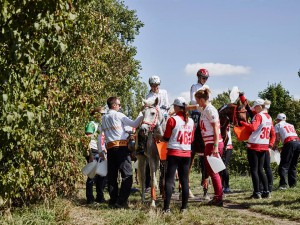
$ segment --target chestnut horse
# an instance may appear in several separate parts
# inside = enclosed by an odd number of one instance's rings
[[[245,109],[244,105],[234,104],[235,103],[230,103],[224,105],[218,109],[219,114],[220,124],[221,135],[224,142],[224,148],[226,148],[228,141],[228,132],[227,127],[231,124],[234,126],[239,126],[241,121],[247,122],[248,120],[247,110]]]

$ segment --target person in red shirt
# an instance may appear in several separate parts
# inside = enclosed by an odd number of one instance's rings
[[[265,107],[265,100],[261,99],[257,99],[253,104],[253,108],[256,113],[253,118],[250,124],[242,121],[240,122],[243,126],[247,126],[252,132],[248,140],[247,147],[247,156],[250,168],[251,178],[252,176],[253,190],[254,188],[251,198],[255,198],[259,199],[263,197],[264,198],[270,198],[270,193],[268,185],[268,181],[266,175],[263,170],[265,159],[266,154],[273,145],[275,141],[275,136],[270,134],[275,133],[272,118],[268,113],[264,111]],[[263,185],[263,191],[261,192],[259,185],[260,180]]]
[[[167,164],[167,168],[165,184],[166,184],[165,188],[164,213],[170,213],[170,202],[172,194],[172,187],[174,183],[175,175],[177,169],[180,183],[182,187],[182,199],[181,212],[184,212],[186,210],[189,196],[189,167],[191,160],[191,144],[193,140],[194,123],[192,119],[188,115],[185,108],[187,103],[183,97],[179,97],[175,99],[173,104],[174,106],[175,115],[169,118],[166,125],[166,129],[163,136],[158,138],[164,141],[168,142]]]

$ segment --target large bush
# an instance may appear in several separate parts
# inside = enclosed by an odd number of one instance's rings
[[[130,105],[136,106],[141,100],[145,93],[145,85],[141,83],[138,75],[139,63],[134,57],[137,51],[131,44],[137,34],[142,24],[137,18],[134,11],[130,11],[120,2],[116,0],[95,0],[87,1],[53,0],[37,1],[33,0],[15,1],[1,2],[0,33],[0,141],[0,206],[5,207],[12,204],[21,205],[47,198],[54,198],[59,194],[68,195],[74,192],[76,183],[79,179],[82,156],[86,146],[80,141],[83,134],[84,125],[87,121],[90,108],[105,104],[106,99],[111,95],[121,96],[124,103],[129,105],[126,109],[130,116],[134,116],[138,113],[134,106],[129,110]]]

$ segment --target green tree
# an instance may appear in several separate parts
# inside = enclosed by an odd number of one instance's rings
[[[72,194],[75,189],[75,185],[81,178],[80,168],[83,162],[82,152],[85,152],[85,145],[83,132],[90,108],[101,105],[105,105],[107,97],[113,95],[120,96],[126,110],[130,116],[136,116],[141,103],[140,99],[146,90],[145,85],[140,80],[138,72],[141,66],[135,58],[136,50],[132,43],[139,30],[143,25],[138,19],[134,11],[128,9],[121,1],[115,0],[56,0],[36,1],[32,0],[16,1],[1,1],[0,24],[1,28],[0,39],[0,137],[0,206],[21,205],[47,198],[55,198],[58,194],[67,195]]]
[[[295,100],[291,95],[290,97],[289,91],[284,88],[281,83],[277,84],[276,83],[274,84],[268,85],[268,87],[264,90],[258,93],[260,98],[267,99],[271,101],[271,106],[269,112],[269,113],[273,119],[275,119],[278,113],[285,113],[287,117],[287,121],[291,123],[299,130],[300,126],[300,122],[299,120],[300,116],[300,112],[299,110],[300,104],[299,100]]]

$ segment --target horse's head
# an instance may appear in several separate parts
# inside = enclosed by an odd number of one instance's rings
[[[158,105],[158,98],[155,99],[143,100],[144,105],[143,116],[143,120],[140,127],[139,128],[139,134],[143,136],[148,136],[149,133],[154,132],[159,132],[162,136],[162,125],[164,121],[164,118],[162,114]]]
[[[240,125],[240,121],[247,121],[247,111],[243,105],[239,105],[231,103],[229,104],[224,105],[217,111],[219,112],[220,122],[221,127],[224,126],[226,126],[227,127],[229,123],[233,124],[235,126]]]
[[[230,103],[230,104],[223,105],[222,107],[218,109],[219,114],[221,134],[226,145],[227,143],[227,128],[229,124],[236,126],[240,125],[240,121],[244,121],[246,122],[248,120],[247,115],[247,111],[244,106],[245,105],[242,105]]]

